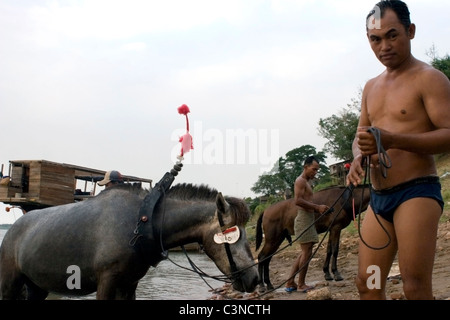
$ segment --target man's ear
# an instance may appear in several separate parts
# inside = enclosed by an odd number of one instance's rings
[[[416,28],[415,24],[411,23],[408,29],[408,35],[411,40],[414,39],[416,30]]]

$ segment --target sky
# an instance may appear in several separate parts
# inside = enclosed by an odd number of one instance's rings
[[[153,179],[155,184],[172,167],[181,148],[179,138],[187,132],[185,116],[178,113],[178,107],[185,103],[189,108],[189,132],[193,139],[193,148],[183,159],[183,168],[173,183],[205,184],[229,196],[254,197],[250,189],[262,174],[270,170],[278,158],[295,148],[310,144],[321,152],[327,140],[318,134],[319,120],[339,113],[354,99],[367,81],[384,70],[369,47],[365,31],[365,17],[377,2],[364,0],[299,0],[157,1],[141,0],[31,1],[0,0],[0,115],[2,131],[0,135],[0,164],[4,165],[3,175],[8,174],[9,160],[47,160],[102,170],[118,170],[123,174]],[[434,46],[439,57],[450,53],[448,16],[450,9],[449,0],[409,0],[408,5],[418,32],[412,42],[413,56],[429,63],[428,51]],[[21,216],[20,210],[14,209],[7,213],[4,204],[0,203],[0,223],[11,223]],[[337,162],[328,154],[327,165]]]

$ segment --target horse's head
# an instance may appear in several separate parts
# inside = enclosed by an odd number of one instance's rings
[[[210,239],[203,239],[203,243],[205,252],[215,263],[219,270],[229,277],[232,280],[234,289],[243,292],[252,292],[256,287],[258,280],[258,274],[254,259],[246,236],[245,225],[250,217],[250,212],[245,202],[236,198],[224,198],[222,194],[218,193],[216,197],[216,207],[215,220],[211,227],[209,232],[205,233],[205,237],[210,237]]]

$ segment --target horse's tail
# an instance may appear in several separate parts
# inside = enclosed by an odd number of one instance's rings
[[[264,212],[264,210],[260,215],[257,221],[256,228],[256,249],[257,251],[262,243],[263,236],[262,223]]]
[[[292,243],[292,238],[288,230],[286,229],[282,232],[284,233],[284,237],[288,242],[290,246],[291,246],[293,242]]]

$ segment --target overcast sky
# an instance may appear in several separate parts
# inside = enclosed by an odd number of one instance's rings
[[[156,182],[172,167],[180,148],[178,138],[186,132],[185,118],[176,111],[180,105],[186,104],[190,107],[189,120],[194,149],[185,156],[183,169],[174,182],[204,183],[232,196],[254,196],[250,189],[261,174],[270,169],[278,158],[295,148],[308,144],[321,151],[327,140],[318,135],[318,120],[335,115],[354,99],[367,80],[384,70],[370,49],[365,33],[365,17],[377,2],[364,0],[309,0],[147,1],[96,1],[33,1],[0,0],[0,95],[1,143],[0,160],[6,175],[10,160],[49,160],[104,170],[116,169],[124,174],[150,178]],[[449,25],[450,2],[446,0],[409,0],[411,19],[417,26],[416,38],[412,41],[413,55],[429,63],[426,53],[434,44],[440,57],[450,52]],[[12,222],[22,214],[16,209],[7,214],[0,203],[0,223]],[[336,160],[329,156],[327,163],[331,164]]]

